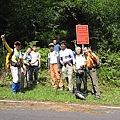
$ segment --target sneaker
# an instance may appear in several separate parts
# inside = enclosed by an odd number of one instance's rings
[[[72,96],[73,92],[73,91],[69,91],[69,92]]]
[[[29,84],[28,83],[27,88],[30,88],[31,86],[31,84]]]
[[[33,83],[31,80],[30,84],[32,85]]]
[[[62,91],[65,89],[63,87],[59,89]]]
[[[54,87],[52,88],[55,90],[58,88]]]
[[[39,84],[39,81],[37,81],[36,84]]]
[[[16,92],[12,92],[13,95],[16,95]]]
[[[86,99],[82,94],[78,93],[76,95],[80,98],[84,100]]]
[[[95,95],[94,100],[99,100],[100,98],[100,96],[96,96]]]
[[[15,93],[19,94],[21,94],[25,93],[21,90],[20,90]]]
[[[25,94],[22,92],[17,92],[17,94]]]

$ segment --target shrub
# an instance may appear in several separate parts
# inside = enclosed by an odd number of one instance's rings
[[[101,49],[99,52],[100,56],[100,57],[102,60],[102,66],[99,70],[99,80],[103,82],[103,83],[105,82],[109,82],[109,83],[114,85],[118,87],[120,87],[120,67],[119,69],[120,63],[120,59],[119,55],[120,57],[120,52],[111,53],[111,51],[109,50],[106,52]]]

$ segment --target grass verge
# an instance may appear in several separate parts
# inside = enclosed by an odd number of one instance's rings
[[[101,91],[101,99],[99,100],[94,100],[94,98],[89,91],[87,99],[83,101],[84,100],[76,99],[77,98],[73,95],[70,95],[67,90],[61,91],[57,89],[57,90],[51,88],[50,77],[47,73],[47,71],[42,71],[44,72],[40,72],[39,76],[40,82],[40,84],[36,85],[33,86],[32,90],[26,90],[24,94],[19,94],[13,95],[11,92],[11,87],[5,87],[7,86],[1,87],[0,88],[0,98],[3,99],[9,99],[26,100],[34,100],[45,101],[49,101],[66,102],[75,102],[84,104],[88,103],[93,104],[112,105],[120,105],[120,89],[115,87],[110,87],[112,86],[107,87],[102,85],[99,86]],[[91,89],[90,85],[89,84],[88,89]]]

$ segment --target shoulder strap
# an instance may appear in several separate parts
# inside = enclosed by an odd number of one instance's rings
[[[55,50],[55,55],[57,55],[57,52]]]
[[[14,48],[11,54],[11,58],[12,57],[14,53]]]
[[[14,48],[8,59],[11,60],[12,57],[14,53]]]

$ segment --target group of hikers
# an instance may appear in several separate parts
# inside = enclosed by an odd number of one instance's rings
[[[90,48],[85,47],[82,49],[78,46],[75,47],[75,53],[74,55],[72,50],[67,48],[67,44],[65,40],[60,41],[60,45],[58,44],[56,39],[54,39],[48,46],[50,50],[48,54],[48,72],[50,73],[52,86],[53,89],[57,89],[64,90],[65,86],[63,82],[63,78],[64,80],[65,78],[68,85],[68,90],[70,94],[75,94],[76,98],[79,98],[85,100],[88,94],[87,83],[88,74],[91,80],[92,90],[92,94],[94,95],[95,99],[100,99],[100,91],[98,87],[97,70],[97,65],[98,57],[95,53],[94,54]],[[38,78],[38,71],[41,66],[40,55],[37,51],[37,46],[33,44],[33,47],[28,47],[26,51],[23,56],[20,49],[21,43],[17,40],[14,44],[14,49],[10,48],[5,39],[5,35],[1,35],[1,38],[7,50],[11,55],[10,62],[10,68],[12,75],[13,79],[12,84],[12,93],[15,94],[20,92],[21,88],[25,87],[24,86],[23,81],[24,83],[24,78],[21,77],[23,73],[25,77],[26,75],[27,87],[29,88],[32,86],[33,82],[33,75],[34,77],[34,82],[39,83]],[[74,88],[74,84],[73,75],[75,72],[76,80],[76,91]],[[82,83],[83,82],[84,87],[82,90]]]

